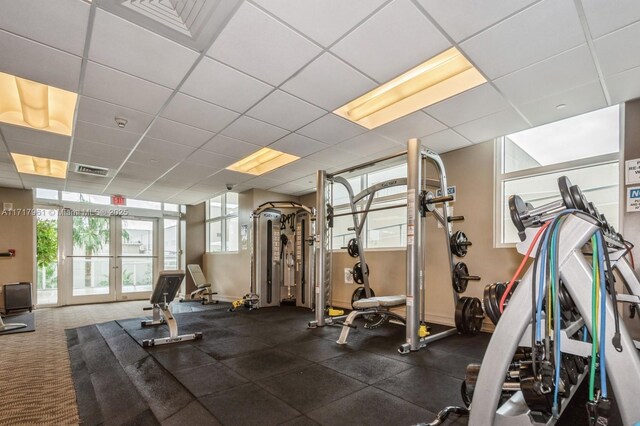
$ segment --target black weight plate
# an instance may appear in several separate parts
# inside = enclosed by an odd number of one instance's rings
[[[568,378],[569,382],[573,385],[577,384],[579,374],[577,370],[576,365],[572,356],[568,354],[562,354],[562,364],[567,373]]]
[[[361,287],[356,288],[352,295],[351,302],[352,309],[356,309],[353,307],[353,303],[358,300],[366,298],[366,292],[364,287],[360,286]],[[375,292],[370,287],[370,291],[371,297],[375,297]]]
[[[588,213],[587,205],[586,207],[585,202],[585,198],[580,189],[578,185],[574,185],[569,188],[570,194],[574,204],[575,208],[584,212]]]
[[[354,281],[358,284],[363,284],[364,282],[364,277],[360,262],[358,262],[353,266],[352,271],[352,273]],[[367,264],[365,269],[364,274],[369,275],[369,268]]]
[[[353,238],[349,240],[347,247],[347,251],[348,253],[351,257],[355,258],[359,256],[359,247],[356,239],[354,238]]]
[[[462,257],[466,256],[470,244],[467,237],[465,233],[461,231],[457,231],[450,237],[450,245],[452,253],[458,257]]]
[[[558,295],[560,306],[563,311],[572,311],[576,308],[575,304],[563,283],[561,279],[559,288]]]
[[[456,304],[455,317],[455,324],[456,328],[460,333],[465,334],[467,333],[465,317],[466,307],[470,299],[469,297],[462,297],[458,299]]]
[[[481,330],[483,317],[483,312],[481,303],[480,299],[473,297],[469,303],[467,312],[468,312],[467,318],[469,319],[467,327],[467,332],[470,334],[477,334]]]
[[[516,228],[519,232],[524,232],[525,226],[522,221],[521,216],[525,214],[528,210],[526,205],[520,196],[516,195],[510,196],[508,201],[510,216],[513,223]]]
[[[576,207],[573,199],[571,195],[570,188],[572,185],[568,177],[566,176],[562,176],[558,178],[558,185],[562,199],[567,209],[575,209]]]
[[[464,278],[469,276],[469,274],[467,265],[463,262],[457,262],[454,268],[453,275],[453,284],[454,290],[458,293],[465,293],[468,283],[468,278]]]
[[[586,362],[585,358],[575,355],[573,355],[574,364],[575,364],[577,372],[580,374],[584,373],[586,370]]]
[[[490,295],[492,292],[492,288],[495,288],[496,283],[495,283],[485,286],[483,293],[483,301],[484,309],[486,314],[495,326],[497,323],[497,317],[495,313],[495,308]]]

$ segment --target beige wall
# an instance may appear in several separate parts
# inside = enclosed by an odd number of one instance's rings
[[[23,282],[34,282],[35,258],[35,216],[28,214],[20,214],[16,215],[0,215],[0,252],[5,252],[9,249],[16,249],[16,257],[0,257],[0,284],[22,281]],[[13,209],[22,209],[33,210],[33,195],[31,190],[0,188],[0,211],[2,211],[2,203],[13,203]],[[4,305],[4,295],[0,293],[0,305]]]
[[[186,234],[185,261],[187,265],[192,264],[197,264],[203,267],[202,262],[202,257],[205,251],[205,203],[201,203],[197,205],[188,205],[186,211]],[[186,273],[186,292],[189,293],[194,290],[196,287],[190,274]]]
[[[238,299],[250,291],[251,275],[251,241],[248,237],[245,249],[240,241],[240,250],[236,253],[206,253],[202,256],[204,267],[204,272],[208,280],[213,283],[214,291],[218,291],[217,300],[230,301]],[[239,226],[247,225],[250,234],[251,226],[251,214],[253,210],[263,203],[270,201],[292,201],[299,202],[299,198],[291,196],[258,189],[254,189],[239,194]]]
[[[625,104],[625,123],[623,160],[630,160],[640,158],[640,100],[636,100]],[[625,238],[635,245],[633,252],[636,262],[636,274],[640,269],[640,213],[626,213],[626,193],[625,176],[624,161],[621,161],[621,192],[620,205],[623,227],[622,227]],[[632,320],[629,319],[629,306],[624,306],[625,316],[627,325],[631,328],[632,332],[636,338],[640,337],[640,321],[636,318]]]

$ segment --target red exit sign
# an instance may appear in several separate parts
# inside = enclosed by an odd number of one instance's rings
[[[113,205],[122,206],[126,204],[126,199],[124,196],[118,195],[111,195],[111,204]]]

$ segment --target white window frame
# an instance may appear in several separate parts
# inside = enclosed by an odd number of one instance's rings
[[[502,243],[503,228],[505,224],[502,221],[504,214],[502,210],[504,205],[504,182],[518,179],[538,176],[547,174],[584,168],[613,163],[619,163],[620,156],[620,152],[591,157],[582,159],[526,169],[507,173],[503,173],[503,155],[504,141],[505,137],[494,138],[494,202],[493,217],[494,221],[493,244],[493,248],[512,248],[516,246],[516,243]],[[620,138],[622,138],[622,129],[620,129]],[[620,150],[623,148],[620,143]]]
[[[238,218],[239,206],[238,207],[235,214],[229,214],[227,211],[227,197],[229,193],[223,193],[206,201],[206,219],[205,223],[206,235],[206,253],[237,253],[239,250],[229,250],[227,246],[227,222],[232,219]],[[210,224],[215,222],[220,222],[221,232],[221,251],[212,251],[210,241]],[[221,216],[210,217],[210,203],[213,199],[221,197]],[[239,247],[239,240],[236,245]],[[237,231],[236,233],[237,237],[239,234]],[[239,227],[239,219],[237,222]]]

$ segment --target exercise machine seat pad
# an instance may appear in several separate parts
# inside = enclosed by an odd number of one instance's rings
[[[380,307],[391,307],[400,306],[406,304],[406,295],[393,295],[391,296],[379,296],[357,300],[353,304],[354,309],[364,309]]]
[[[210,288],[212,283],[207,282],[206,278],[203,273],[199,265],[197,264],[188,264],[187,267],[197,288],[199,289],[206,288]]]

